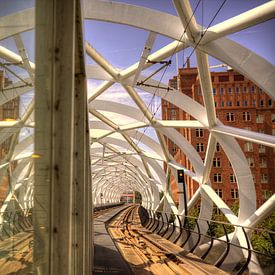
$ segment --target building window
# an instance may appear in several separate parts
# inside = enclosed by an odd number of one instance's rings
[[[217,141],[216,147],[216,151],[219,152],[220,152],[220,148],[221,150],[220,145]]]
[[[255,166],[254,162],[254,158],[247,158],[248,164],[250,167],[254,167]]]
[[[222,198],[223,196],[223,194],[222,189],[215,189],[216,195],[217,193],[219,197]]]
[[[261,156],[260,161],[260,168],[266,168],[267,167],[267,163],[266,158],[262,158]]]
[[[230,112],[228,113],[226,113],[226,120],[229,121],[234,121],[235,119],[234,113]]]
[[[252,142],[246,142],[244,145],[244,151],[247,152],[253,152],[253,146]]]
[[[236,94],[239,94],[240,93],[240,89],[241,88],[237,87],[234,89],[236,90]]]
[[[232,95],[232,88],[230,86],[228,89],[228,94],[231,95]]]
[[[222,215],[222,211],[216,206],[214,204],[213,209],[213,213],[217,215]],[[216,190],[215,191],[216,193]]]
[[[238,194],[238,189],[231,189],[231,198],[233,199],[237,199],[239,197]]]
[[[229,76],[227,75],[223,76],[219,76],[219,82],[228,82],[229,80]]]
[[[275,123],[275,114],[271,114],[271,119],[272,123]]]
[[[268,181],[268,175],[266,174],[261,174],[261,183],[267,183]]]
[[[224,101],[221,101],[221,107],[224,107]]]
[[[255,89],[254,85],[252,85],[251,88],[251,92],[254,93]]]
[[[256,100],[253,100],[252,103],[253,107],[256,107]]]
[[[178,149],[177,145],[175,144],[173,144],[172,151],[173,154],[176,154]]]
[[[252,179],[254,183],[257,183],[256,180],[255,174],[252,174]]]
[[[259,153],[265,153],[266,151],[266,147],[264,145],[260,144],[259,147]]]
[[[260,107],[264,107],[264,100],[260,100]]]
[[[268,102],[268,106],[271,107],[273,106],[273,103],[271,99],[269,99]]]
[[[240,106],[240,101],[237,101],[236,104],[236,106]]]
[[[221,183],[222,182],[222,178],[220,173],[214,173],[214,182]]]
[[[213,161],[213,167],[221,167],[221,165],[220,158],[214,158]]]
[[[169,85],[171,87],[174,89],[177,89],[177,80],[172,80],[174,81],[170,80]]]
[[[263,123],[264,121],[264,115],[262,114],[257,114],[256,117],[256,123]]]
[[[218,105],[218,104],[215,100],[215,107],[219,106]]]
[[[177,118],[177,110],[175,109],[171,109],[170,112],[170,119],[172,120],[176,120]]]
[[[243,94],[245,94],[247,90],[247,87],[243,87]]]
[[[270,198],[272,196],[272,192],[269,190],[262,190],[262,194],[264,199],[266,200]]]
[[[248,106],[248,101],[246,99],[243,103],[243,106]]]
[[[203,137],[204,136],[204,132],[203,129],[196,129],[195,132],[196,133],[196,137]]]
[[[231,107],[232,105],[232,101],[228,101],[227,103],[228,104],[226,105]]]
[[[222,87],[220,87],[220,95],[223,95],[224,93],[224,88]]]
[[[213,88],[213,95],[216,95],[216,88]]]
[[[196,147],[197,152],[204,152],[204,144],[202,143],[198,143],[197,142]]]
[[[234,174],[230,174],[230,182],[232,183],[236,183],[236,178]]]
[[[243,112],[243,120],[246,121],[251,121],[251,116],[250,112]]]
[[[242,75],[234,75],[234,81],[244,81],[244,76]]]

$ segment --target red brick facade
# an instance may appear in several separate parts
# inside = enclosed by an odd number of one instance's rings
[[[268,95],[253,83],[242,75],[232,69],[224,72],[212,72],[211,75],[216,110],[218,119],[226,125],[268,134],[275,135],[275,105]],[[275,149],[242,140],[238,140],[239,143],[249,161],[254,179],[257,195],[257,203],[259,207],[275,190]],[[220,146],[216,152],[211,173],[211,180],[212,186],[225,202],[231,205],[237,200],[238,196],[237,185],[235,181],[234,174],[228,159]],[[169,85],[175,88],[179,87],[179,90],[203,105],[203,99],[200,87],[197,68],[189,68],[179,68],[178,77],[169,80]],[[179,129],[179,131],[199,152],[202,159],[204,159],[207,147],[209,131],[200,129]],[[162,103],[162,119],[186,120],[193,119],[190,115],[181,110],[175,106],[163,100]],[[185,155],[181,152],[177,146],[167,139],[168,146],[171,154],[175,156],[176,160],[188,169],[192,170],[192,166]],[[188,187],[188,194],[190,198],[198,188],[199,185],[186,176],[186,180]],[[177,202],[177,190],[176,185],[172,183],[172,193]]]

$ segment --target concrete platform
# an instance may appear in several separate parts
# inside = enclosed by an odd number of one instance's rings
[[[99,217],[94,219],[94,270],[93,274],[124,274],[122,275],[132,274],[131,269],[122,257],[114,243],[108,233],[106,229],[105,224],[107,222],[116,214],[128,206],[122,206],[111,211]]]

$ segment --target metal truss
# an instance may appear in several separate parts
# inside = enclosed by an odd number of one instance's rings
[[[188,1],[173,0],[178,16],[137,6],[114,2],[95,0],[86,0],[84,14],[85,20],[98,20],[135,27],[148,31],[148,37],[140,58],[136,63],[123,70],[115,68],[87,41],[85,45],[86,53],[95,61],[96,65],[86,65],[87,78],[101,80],[102,84],[95,88],[92,94],[88,99],[90,116],[90,121],[92,180],[92,190],[95,204],[118,202],[123,192],[130,189],[139,191],[142,195],[142,203],[145,208],[154,211],[161,209],[166,213],[173,213],[177,215],[184,215],[184,200],[180,197],[178,208],[173,200],[170,188],[171,175],[177,180],[177,170],[184,169],[185,173],[199,184],[199,189],[188,202],[188,208],[192,208],[200,199],[201,203],[199,219],[210,219],[214,204],[221,210],[230,223],[253,228],[275,209],[275,198],[274,194],[261,208],[256,209],[256,195],[252,175],[245,156],[235,138],[253,142],[275,148],[275,137],[267,134],[263,134],[223,125],[216,116],[208,60],[208,55],[213,56],[242,74],[251,80],[275,100],[275,68],[271,63],[245,47],[227,38],[227,36],[266,21],[275,17],[275,2],[271,1],[218,24],[210,27],[201,40],[203,27],[198,25]],[[32,117],[34,100],[32,101],[19,121],[0,121],[0,142],[4,143],[10,137],[12,141],[6,158],[1,161],[0,171],[1,183],[4,177],[9,178],[10,190],[0,211],[0,229],[4,226],[4,213],[13,211],[9,205],[15,199],[23,213],[27,214],[33,208],[33,180],[34,176],[33,161],[37,156],[33,151],[33,140],[32,131],[23,139],[18,139],[21,131],[35,127]],[[2,40],[13,36],[18,52],[16,53],[0,45],[0,57],[6,61],[16,65],[28,73],[28,77],[17,82],[0,92],[0,104],[3,104],[34,89],[33,84],[35,72],[35,64],[29,61],[20,33],[34,29],[34,9],[28,9],[0,18],[0,26],[12,24],[14,28],[4,28],[0,35]],[[204,106],[163,83],[142,75],[143,71],[155,64],[188,47],[194,48],[204,102]],[[240,209],[237,217],[229,207],[212,189],[209,177],[217,142],[221,145],[232,165],[237,181],[239,191]],[[172,103],[192,116],[195,120],[165,121],[157,119],[137,92],[137,88]],[[177,130],[179,128],[202,128],[209,131],[209,137],[206,156],[203,162],[196,150]],[[97,98],[118,82],[124,91],[135,103],[136,107]],[[189,170],[180,164],[170,155],[165,142],[165,136],[174,142],[186,155],[192,164],[194,171]],[[157,35],[169,37],[174,41],[155,52],[151,52]],[[225,261],[223,265],[230,269],[242,257],[242,253],[233,248],[230,252],[230,261]],[[236,229],[230,241],[246,247],[247,242],[242,231]],[[127,124],[113,122],[110,112],[126,117],[133,122]],[[158,140],[153,140],[149,134],[138,130],[149,126],[156,134]],[[249,264],[251,269],[258,265],[256,259]],[[167,89],[166,95],[162,90],[154,87],[161,87]],[[201,226],[201,232],[207,231],[207,227]],[[16,168],[12,170],[13,162],[17,163]],[[178,190],[182,192],[182,187],[179,183]],[[201,250],[205,243],[201,240]],[[158,197],[162,190],[163,198]],[[146,81],[146,85],[139,85]]]

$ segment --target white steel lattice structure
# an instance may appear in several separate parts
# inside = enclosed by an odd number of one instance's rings
[[[115,2],[95,0],[85,0],[84,16],[85,20],[97,20],[139,28],[148,31],[148,37],[140,58],[135,64],[123,70],[113,67],[93,45],[87,40],[84,45],[87,54],[95,63],[85,65],[87,79],[94,79],[103,81],[93,92],[88,99],[91,146],[90,151],[92,171],[92,188],[94,204],[118,202],[123,192],[131,189],[141,192],[143,206],[154,211],[161,209],[167,213],[184,214],[184,203],[181,197],[177,208],[170,193],[170,179],[171,174],[176,178],[178,169],[184,169],[186,175],[197,181],[200,187],[188,203],[188,208],[192,208],[201,198],[200,218],[210,219],[214,204],[222,211],[230,223],[250,227],[254,227],[275,210],[275,198],[274,194],[261,208],[256,209],[256,195],[251,171],[236,138],[275,148],[275,137],[267,134],[258,133],[223,125],[217,118],[214,103],[208,60],[208,55],[213,56],[248,78],[275,100],[275,68],[271,63],[239,44],[225,37],[225,36],[275,18],[275,1],[271,1],[251,10],[206,29],[198,24],[188,1],[173,0],[178,16],[142,7]],[[0,121],[0,143],[12,137],[12,141],[7,156],[0,164],[1,178],[8,176],[11,188],[1,208],[0,230],[3,226],[5,213],[14,211],[9,206],[14,197],[25,215],[33,208],[33,189],[34,171],[33,160],[42,156],[33,150],[33,131],[23,139],[18,139],[20,132],[27,128],[35,127],[32,116],[35,101],[31,102],[19,121]],[[194,48],[204,100],[204,106],[172,88],[166,93],[153,87],[137,86],[137,82],[144,79],[143,71],[153,65],[148,60],[152,62],[164,60],[188,47]],[[34,89],[35,64],[29,60],[20,34],[34,29],[34,9],[28,9],[0,18],[0,26],[7,26],[16,23],[14,27],[1,29],[0,40],[13,37],[18,51],[14,52],[0,45],[0,58],[17,66],[29,73],[27,77],[13,84],[12,89],[0,92],[0,103],[3,104]],[[217,141],[221,145],[232,165],[238,183],[240,206],[238,217],[233,213],[230,208],[212,189],[209,177]],[[195,120],[187,121],[163,121],[155,117],[137,91],[137,88],[172,103],[192,116]],[[202,128],[210,132],[206,156],[204,162],[190,143],[178,132],[176,128]],[[112,101],[97,99],[116,83],[120,83],[122,89],[135,102],[135,107]],[[176,162],[170,154],[165,143],[166,136],[181,149],[193,165],[194,171],[190,171]],[[168,37],[174,41],[155,52],[151,50],[157,35]],[[232,249],[224,266],[229,271],[242,256],[238,250]],[[231,236],[231,242],[247,246],[243,233],[237,229]],[[113,122],[111,112],[127,118],[130,124]],[[147,132],[138,131],[147,127],[155,131],[158,140],[153,139]],[[169,87],[165,84],[151,78],[146,83],[155,86]],[[250,268],[259,270],[256,257],[250,264]],[[17,165],[13,170],[9,169],[16,160]],[[199,249],[204,250],[203,238]],[[202,223],[202,232],[208,230]],[[178,189],[182,191],[183,186],[179,184]],[[163,190],[163,198],[158,197]]]

